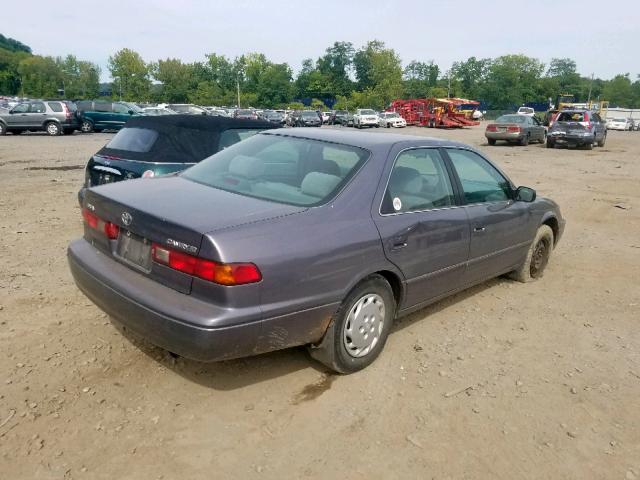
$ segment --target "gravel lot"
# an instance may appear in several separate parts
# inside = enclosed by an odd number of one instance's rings
[[[171,479],[252,478],[640,479],[640,132],[610,132],[606,146],[592,151],[485,145],[483,126],[455,131],[408,128],[402,132],[452,138],[480,147],[519,184],[527,185],[559,202],[568,224],[543,280],[527,285],[498,278],[411,315],[397,324],[380,358],[370,368],[351,376],[329,376],[302,348],[217,364],[203,364],[177,359],[143,342],[123,336],[96,307],[77,290],[68,271],[65,250],[69,241],[81,235],[82,225],[76,194],[83,179],[83,164],[112,136],[108,134],[73,135],[53,138],[37,134],[0,136],[0,479]]]

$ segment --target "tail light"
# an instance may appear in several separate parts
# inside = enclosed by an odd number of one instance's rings
[[[86,208],[83,207],[82,214],[84,221],[89,227],[106,235],[110,240],[114,240],[118,238],[119,230],[119,226],[113,223],[105,221],[100,218],[95,214]]]
[[[487,126],[486,131],[493,132],[497,132],[497,126],[495,124],[491,124]]]
[[[65,118],[69,121],[72,117],[72,113],[69,109],[67,105],[68,104],[62,103],[63,110],[65,114]]]
[[[222,263],[204,259],[181,252],[153,243],[152,246],[152,259],[157,263],[162,264],[174,269],[193,276],[222,285],[229,286],[240,285],[258,282],[263,278],[257,266],[251,263]]]
[[[579,122],[580,124],[588,129],[591,129],[591,124],[590,119],[588,113],[585,113],[583,119],[584,117],[584,121],[583,122]]]
[[[519,126],[509,126],[508,128],[507,126],[507,131],[511,133],[519,133],[521,130]]]

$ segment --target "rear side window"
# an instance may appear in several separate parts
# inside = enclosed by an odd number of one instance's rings
[[[454,196],[448,173],[445,168],[443,159],[437,149],[411,149],[401,153],[397,159],[391,173],[381,209],[381,214],[404,213],[446,207],[454,204]]]
[[[52,109],[51,110],[58,113],[63,111],[62,106],[59,102],[48,102],[48,106]]]
[[[95,102],[94,110],[100,112],[111,112],[112,110],[112,104],[108,102]]]
[[[122,128],[106,146],[106,148],[112,149],[123,150],[133,152],[145,153],[150,151],[158,137],[158,132],[154,130],[141,128]]]
[[[76,112],[78,109],[75,103],[71,102],[63,102],[67,107],[70,112]]]
[[[33,113],[44,113],[46,112],[46,108],[43,102],[33,102],[35,103],[31,103],[30,112]]]
[[[219,149],[221,150],[250,137],[261,131],[261,129],[228,129],[220,132]]]
[[[510,199],[510,192],[511,188],[508,182],[492,165],[479,155],[471,151],[455,149],[446,149],[461,182],[465,200],[469,204],[504,201]]]

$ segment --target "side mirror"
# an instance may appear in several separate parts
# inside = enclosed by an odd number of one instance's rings
[[[534,201],[536,198],[536,191],[530,187],[521,186],[516,189],[515,194],[515,201],[521,201],[529,203]]]
[[[135,112],[133,110],[129,110],[128,113],[130,115],[134,115]]]

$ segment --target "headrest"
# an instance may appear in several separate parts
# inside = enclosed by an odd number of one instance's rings
[[[304,178],[301,185],[301,192],[304,194],[320,198],[326,197],[329,193],[333,191],[340,182],[341,178],[337,176],[318,172],[309,172]]]
[[[229,166],[229,172],[235,175],[247,178],[255,178],[262,175],[264,172],[264,163],[262,159],[243,155],[238,155],[231,160]]]
[[[423,183],[422,178],[417,170],[409,167],[395,167],[390,180],[390,189],[393,194],[401,193],[414,194],[418,194],[422,191]]]

